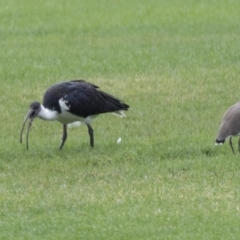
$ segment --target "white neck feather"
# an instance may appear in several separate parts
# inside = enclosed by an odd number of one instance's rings
[[[39,118],[46,120],[53,121],[57,119],[58,113],[57,111],[51,110],[50,110],[46,108],[42,105],[41,104],[41,109],[38,115]]]

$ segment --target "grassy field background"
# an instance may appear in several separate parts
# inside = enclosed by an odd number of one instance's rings
[[[0,239],[238,239],[240,235],[240,155],[232,153],[228,143],[220,147],[215,147],[214,142],[223,113],[231,105],[239,100],[240,52],[239,37],[240,4],[236,0],[211,0],[195,1],[161,0],[97,1],[51,0],[38,2],[23,0],[2,0],[0,11],[0,82],[1,143],[0,152]],[[30,150],[18,142],[21,125],[30,103],[34,100],[41,101],[45,88],[57,82],[72,79],[84,79],[98,85],[104,90],[122,99],[131,106],[126,118],[120,119],[110,114],[99,116],[92,124],[95,131],[95,147],[91,150],[86,126],[70,129],[68,139],[63,150],[58,150],[62,132],[61,124],[35,120],[30,133]],[[123,141],[119,144],[115,143],[120,136]]]

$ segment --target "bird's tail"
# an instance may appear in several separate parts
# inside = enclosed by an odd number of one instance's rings
[[[123,111],[116,111],[112,113],[117,116],[123,118],[121,117],[126,117],[126,116]]]
[[[99,90],[104,100],[102,100],[106,103],[105,106],[106,107],[105,112],[112,112],[114,114],[120,116],[118,117],[123,117],[126,115],[122,112],[123,110],[127,111],[129,107],[130,106],[126,104],[121,100],[107,93],[103,92]]]

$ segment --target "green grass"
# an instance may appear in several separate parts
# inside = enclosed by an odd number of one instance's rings
[[[228,144],[215,148],[214,142],[222,116],[225,110],[239,99],[240,53],[240,31],[239,26],[240,6],[238,1],[230,0],[191,1],[165,0],[96,1],[52,0],[38,2],[23,0],[2,0],[0,11],[0,82],[1,143],[0,152],[0,239],[238,239],[240,234],[239,222],[240,218],[240,154],[233,155]],[[84,79],[98,85],[104,90],[124,100],[130,107],[125,119],[117,118],[110,114],[100,116],[92,123],[95,133],[95,147],[91,150],[86,126],[69,129],[69,136],[62,151],[58,150],[62,132],[61,124],[34,120],[29,139],[30,150],[18,142],[21,125],[30,103],[34,100],[41,101],[45,89],[56,82],[70,79]],[[123,141],[119,144],[115,143],[120,136]]]

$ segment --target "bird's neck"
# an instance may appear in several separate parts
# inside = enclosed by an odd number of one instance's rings
[[[46,108],[42,105],[41,104],[41,109],[38,115],[39,118],[46,120],[53,121],[57,119],[58,112],[54,110],[50,110]]]

